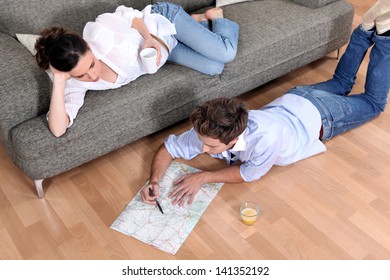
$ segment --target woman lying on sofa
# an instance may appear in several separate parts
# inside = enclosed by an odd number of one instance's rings
[[[159,68],[167,61],[186,66],[205,74],[216,75],[222,72],[225,64],[233,60],[236,54],[237,48],[239,27],[236,23],[224,18],[222,8],[213,8],[202,14],[189,15],[178,5],[165,2],[161,2],[156,4],[147,6],[142,12],[123,6],[118,7],[114,13],[106,13],[101,15],[93,22],[87,22],[83,32],[83,37],[74,32],[58,27],[43,30],[35,46],[37,63],[41,69],[48,70],[53,83],[51,101],[47,117],[50,131],[57,137],[62,136],[71,125],[83,103],[86,90],[103,90],[117,88],[127,84],[142,75],[147,74],[139,56],[140,50],[146,48],[155,48],[157,52],[157,59],[156,63]]]

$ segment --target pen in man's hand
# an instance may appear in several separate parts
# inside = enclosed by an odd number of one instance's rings
[[[156,197],[155,201],[158,207],[162,214],[164,214],[164,213],[159,202],[158,201]],[[150,186],[149,188],[149,196],[154,196],[154,192],[152,188]]]

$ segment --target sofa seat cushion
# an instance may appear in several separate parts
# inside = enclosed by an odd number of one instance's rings
[[[229,5],[224,8],[224,14],[236,22],[242,27],[240,30],[239,47],[236,59],[226,67],[222,75],[222,81],[228,82],[233,85],[237,83],[243,86],[242,81],[248,78],[253,82],[257,80],[252,77],[259,77],[257,81],[259,86],[287,72],[284,68],[280,73],[278,67],[293,61],[291,70],[323,56],[324,50],[333,50],[349,37],[350,30],[344,28],[351,22],[353,15],[350,4],[341,1],[316,9],[312,9],[286,0],[281,9],[280,1],[268,0],[263,0],[260,5],[255,2],[246,2],[239,5]],[[247,86],[252,88],[256,85],[252,84]],[[246,13],[246,17],[238,16]]]

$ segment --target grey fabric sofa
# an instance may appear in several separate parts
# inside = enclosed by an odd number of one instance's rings
[[[32,55],[15,38],[15,33],[36,34],[43,28],[55,25],[61,25],[82,33],[83,25],[103,12],[113,12],[118,5],[124,5],[140,9],[155,1],[139,0],[70,0],[66,1],[52,0],[23,0],[15,1],[5,0],[0,3],[0,79],[0,138],[1,144],[15,164],[21,168],[35,183],[39,197],[43,197],[42,180],[64,172],[177,122],[188,117],[194,106],[207,100],[222,96],[231,97],[240,95],[284,74],[324,56],[346,44],[349,38],[353,14],[353,6],[346,1],[336,0],[263,0],[243,2],[224,7],[224,16],[240,24],[240,37],[237,58],[227,66],[220,76],[207,76],[178,65],[166,65],[156,74],[143,76],[126,86],[115,90],[88,92],[83,106],[72,127],[60,138],[54,137],[49,131],[45,116],[50,102],[50,81],[47,75],[38,68]],[[189,12],[202,11],[216,4],[214,0],[172,0],[184,7]]]

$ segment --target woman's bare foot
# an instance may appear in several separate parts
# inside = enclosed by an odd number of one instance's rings
[[[206,11],[205,16],[207,19],[212,20],[213,20],[217,18],[223,18],[223,11],[220,7],[216,7],[211,9],[210,9]]]
[[[192,14],[191,17],[198,22],[208,21],[208,20],[205,15],[206,14]]]

